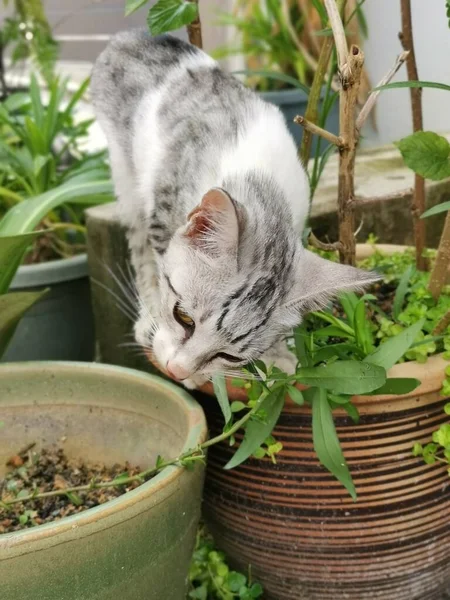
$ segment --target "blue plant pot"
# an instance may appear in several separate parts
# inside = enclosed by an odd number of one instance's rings
[[[86,253],[70,258],[57,260],[39,264],[21,266],[18,270],[9,291],[29,291],[50,288],[49,293],[37,302],[29,309],[21,320],[0,362],[9,362],[39,360],[92,361],[95,355],[95,338],[87,260]]]
[[[295,89],[293,90],[285,90],[264,92],[260,92],[260,96],[265,100],[279,107],[285,118],[289,130],[299,146],[302,138],[303,128],[293,122],[294,117],[298,115],[304,115],[307,105],[308,98],[302,90]],[[329,114],[325,125],[326,129],[337,135],[339,132],[339,104],[336,100]],[[317,137],[313,137],[312,154],[313,156],[317,145]],[[327,145],[323,140],[321,146],[322,153],[326,149]],[[319,105],[319,114],[321,109],[321,102]]]

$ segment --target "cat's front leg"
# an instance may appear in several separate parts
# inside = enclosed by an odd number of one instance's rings
[[[185,380],[182,383],[187,389],[192,390],[197,389],[207,382],[209,378],[201,375],[195,375]]]
[[[296,372],[297,359],[294,353],[290,351],[284,338],[278,340],[278,341],[262,355],[260,359],[268,366],[272,365],[277,367],[284,372],[290,375]]]

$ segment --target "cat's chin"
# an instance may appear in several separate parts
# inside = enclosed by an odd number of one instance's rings
[[[186,379],[181,382],[183,386],[190,390],[198,389],[200,387],[204,385],[204,384],[208,382],[208,378],[204,376],[200,375],[194,375],[194,376]]]

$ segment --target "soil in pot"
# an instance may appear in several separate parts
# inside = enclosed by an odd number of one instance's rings
[[[43,493],[86,485],[93,481],[110,481],[124,474],[128,476],[138,475],[140,467],[133,467],[128,464],[116,464],[110,467],[100,464],[89,464],[79,459],[69,459],[62,447],[54,445],[36,452],[29,446],[10,458],[7,464],[8,470],[4,478],[0,480],[1,501],[6,502],[34,492]],[[134,481],[121,486],[100,488],[48,497],[43,499],[10,505],[9,509],[0,508],[0,534],[13,532],[61,519],[107,502],[139,486],[144,481]]]

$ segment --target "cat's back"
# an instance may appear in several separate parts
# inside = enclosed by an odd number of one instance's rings
[[[118,126],[129,127],[131,118],[145,93],[151,90],[157,90],[183,62],[202,64],[205,55],[193,46],[174,37],[165,35],[152,38],[145,29],[138,29],[121,32],[113,36],[108,45],[95,62],[92,74],[91,91],[93,102],[97,112],[115,122]]]

